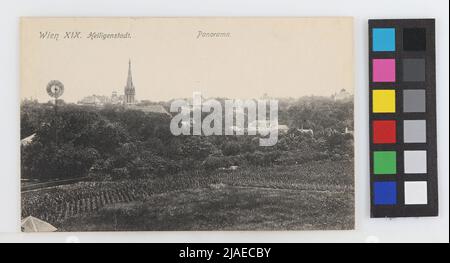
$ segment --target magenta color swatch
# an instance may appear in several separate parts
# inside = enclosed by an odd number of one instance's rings
[[[395,59],[374,59],[372,60],[373,70],[373,82],[395,82],[396,77],[395,76],[396,67],[395,64]]]

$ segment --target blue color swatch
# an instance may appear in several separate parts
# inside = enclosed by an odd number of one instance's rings
[[[376,52],[377,51],[395,51],[395,28],[374,28],[373,31],[373,37],[372,50]]]
[[[387,182],[375,182],[374,185],[374,204],[377,205],[395,205],[397,202],[397,186],[396,182],[391,182],[385,181]]]

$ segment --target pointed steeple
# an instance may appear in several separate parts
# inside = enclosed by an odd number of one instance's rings
[[[134,88],[133,85],[132,77],[131,66],[131,59],[129,59],[129,67],[127,81],[127,88]]]
[[[127,81],[126,85],[124,89],[124,103],[127,104],[134,104],[135,102],[135,97],[134,99],[135,93],[135,89],[132,78],[131,65],[131,59],[129,59],[129,67],[128,72]]]

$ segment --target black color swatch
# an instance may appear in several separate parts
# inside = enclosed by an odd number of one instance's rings
[[[406,51],[425,51],[426,49],[426,29],[424,28],[404,28],[403,31],[403,50]]]

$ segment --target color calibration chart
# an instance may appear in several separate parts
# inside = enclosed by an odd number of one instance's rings
[[[371,217],[401,217],[438,216],[437,167],[436,128],[436,116],[435,37],[435,19],[402,19],[400,20],[369,20],[369,61],[370,151]]]

